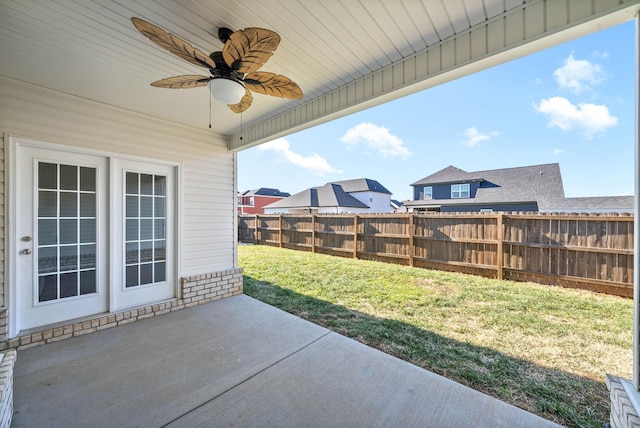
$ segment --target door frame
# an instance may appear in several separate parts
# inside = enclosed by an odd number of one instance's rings
[[[7,338],[13,338],[19,335],[21,328],[20,323],[18,282],[18,254],[20,239],[18,227],[18,221],[20,214],[20,208],[17,202],[20,191],[20,183],[18,179],[18,167],[22,147],[38,148],[73,153],[101,156],[107,158],[110,165],[114,159],[126,160],[175,167],[174,223],[171,225],[175,230],[173,267],[174,295],[177,299],[181,297],[180,279],[182,272],[182,228],[183,194],[182,188],[184,167],[183,163],[123,154],[77,146],[19,136],[12,134],[4,133],[5,162],[5,201],[6,205],[5,234],[5,266],[4,307],[8,309],[7,324]],[[106,274],[110,275],[107,285],[109,296],[117,278],[113,278],[111,274],[114,263],[111,250],[107,250]],[[108,249],[112,244],[112,223],[111,212],[108,212],[107,229]],[[111,188],[112,184],[112,177],[108,177],[109,186],[107,200],[111,199],[113,192]],[[109,302],[108,313],[113,310],[111,296]]]

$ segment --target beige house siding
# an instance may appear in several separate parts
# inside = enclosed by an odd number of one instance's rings
[[[7,140],[8,135],[58,144],[128,156],[181,163],[181,175],[178,179],[178,203],[181,207],[179,233],[178,278],[191,277],[235,269],[235,243],[234,239],[235,221],[234,154],[228,151],[223,137],[210,132],[205,122],[200,129],[158,120],[151,117],[6,79],[0,78],[0,131]],[[8,288],[4,282],[6,243],[4,239],[7,208],[3,202],[0,212],[1,239],[0,252],[0,306],[5,308],[8,304],[5,298]],[[0,176],[0,192],[5,200],[5,177],[3,172]],[[4,150],[0,150],[0,171],[5,169]]]

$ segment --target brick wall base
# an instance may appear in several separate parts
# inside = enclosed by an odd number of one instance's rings
[[[2,361],[0,364],[0,428],[9,428],[11,425],[13,413],[13,371],[17,353],[15,350],[8,350],[3,356]]]
[[[243,277],[241,268],[181,278],[181,297],[163,302],[135,308],[115,313],[103,314],[87,319],[24,335],[7,340],[7,309],[0,310],[0,351],[11,349],[24,349],[91,333],[182,309],[207,303],[243,293]]]
[[[611,428],[640,428],[640,418],[638,412],[632,400],[629,396],[622,382],[625,380],[607,373],[606,378],[606,385],[610,392],[611,404],[611,411],[609,424]]]

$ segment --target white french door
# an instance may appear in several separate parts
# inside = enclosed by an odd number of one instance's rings
[[[175,212],[176,200],[176,166],[150,162],[121,159],[106,155],[76,153],[69,148],[31,143],[14,142],[15,164],[11,199],[17,208],[10,212],[10,223],[16,227],[11,239],[15,253],[11,263],[14,298],[12,302],[17,310],[13,319],[15,326],[9,330],[12,337],[21,331],[93,315],[170,299],[176,296],[175,280],[176,236]]]
[[[174,222],[175,190],[174,167],[134,161],[115,159],[113,163],[113,188],[115,189],[112,207],[112,225],[113,235],[121,244],[113,246],[112,274],[114,281],[112,300],[112,309],[119,309],[168,299],[175,296],[174,273],[174,251],[175,243]]]
[[[17,270],[20,328],[26,329],[107,311],[108,306],[107,279],[105,273],[106,239],[106,196],[107,160],[101,157],[60,152],[30,147],[21,147],[18,168],[19,182],[17,226],[19,230],[17,248]]]

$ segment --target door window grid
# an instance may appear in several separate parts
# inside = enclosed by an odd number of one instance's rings
[[[166,280],[166,176],[130,172],[126,172],[125,179],[125,284],[127,288],[143,285],[162,282]]]
[[[42,162],[38,162],[37,184],[38,196],[36,204],[38,228],[38,257],[37,261],[38,283],[37,299],[39,303],[94,293],[97,291],[96,272],[96,168]]]

